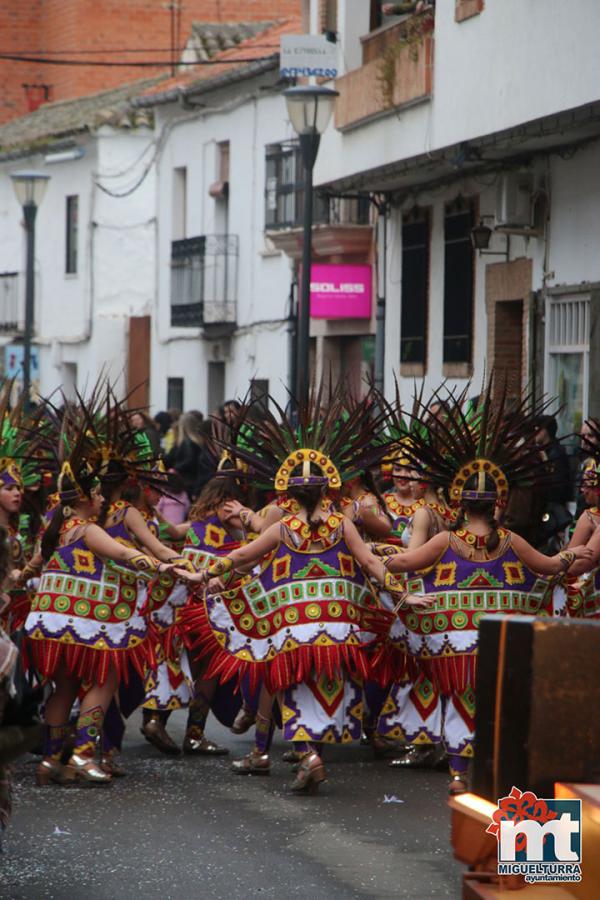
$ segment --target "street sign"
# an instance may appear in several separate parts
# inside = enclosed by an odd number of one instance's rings
[[[281,37],[280,54],[280,76],[288,78],[305,77],[312,76],[328,78],[336,78],[339,72],[337,44],[328,41],[324,35],[285,35]]]

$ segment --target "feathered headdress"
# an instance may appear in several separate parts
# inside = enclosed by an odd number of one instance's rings
[[[36,430],[29,432],[35,446],[29,457],[41,467],[58,471],[57,487],[62,503],[70,504],[90,496],[93,489],[102,480],[117,482],[128,477],[140,478],[160,488],[166,481],[166,473],[160,471],[146,436],[137,432],[131,427],[124,401],[119,401],[105,377],[101,376],[86,400],[76,389],[74,401],[68,400],[62,393],[60,407],[51,399],[43,400],[43,414]]]
[[[516,402],[508,396],[505,382],[497,389],[491,377],[475,404],[465,402],[469,387],[458,396],[452,391],[436,391],[426,406],[420,403],[422,415],[435,404],[437,408],[435,418],[431,420],[427,439],[415,432],[410,454],[416,468],[438,487],[443,489],[451,505],[458,506],[464,500],[493,500],[502,504],[506,502],[510,487],[528,487],[552,483],[554,479],[551,465],[535,441],[536,424],[539,417],[553,401],[537,402],[531,393]],[[478,475],[476,488],[465,488],[466,484],[474,475]],[[486,481],[493,484],[493,489],[486,488]]]
[[[345,403],[344,390],[341,385],[327,397],[322,383],[318,390],[312,390],[306,405],[293,404],[297,410],[297,425],[293,422],[284,409],[274,400],[270,398],[277,415],[265,408],[262,402],[251,403],[243,412],[235,454],[262,480],[263,486],[283,493],[293,486],[326,486],[332,490],[341,489],[342,482],[357,476],[367,468],[378,463],[385,454],[388,445],[380,442],[380,432],[386,415],[376,411],[370,395],[359,403]]]
[[[246,478],[249,472],[248,465],[237,455],[237,446],[244,441],[244,432],[248,430],[248,426],[243,424],[247,408],[246,402],[241,404],[239,413],[232,422],[225,422],[222,418],[213,417],[210,422],[211,430],[205,445],[207,456],[214,477],[233,477],[239,480]]]
[[[428,430],[424,420],[422,408],[423,384],[418,392],[415,382],[412,409],[408,414],[404,414],[400,394],[400,388],[396,377],[394,377],[395,389],[393,402],[388,401],[381,392],[374,390],[375,402],[385,415],[385,427],[381,439],[391,445],[382,461],[381,470],[383,477],[390,478],[395,466],[414,466],[413,459],[411,452],[414,433],[418,434],[419,440],[426,440],[428,436]]]
[[[16,485],[21,489],[32,487],[40,480],[42,473],[34,457],[34,449],[40,422],[41,410],[35,410],[31,415],[24,412],[24,394],[20,397],[11,409],[14,381],[5,381],[0,390],[0,482],[3,486]]]
[[[160,490],[164,489],[167,477],[161,462],[153,452],[148,437],[144,432],[135,430],[131,424],[132,411],[127,408],[128,397],[119,400],[109,382],[103,378],[98,382],[90,400],[86,402],[77,394],[80,415],[83,421],[82,426],[86,434],[88,462],[105,484],[118,483],[127,479],[144,482]]]

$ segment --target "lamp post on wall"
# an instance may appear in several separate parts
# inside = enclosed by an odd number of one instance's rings
[[[296,399],[299,404],[305,405],[308,399],[309,383],[310,290],[312,246],[311,248],[313,210],[313,170],[319,148],[320,138],[331,117],[338,92],[332,89],[317,85],[303,85],[286,89],[283,93],[286,100],[288,114],[293,127],[298,134],[304,169],[304,198],[302,275],[298,319],[296,375]]]
[[[31,346],[33,334],[34,308],[34,266],[35,244],[35,224],[37,209],[43,199],[50,176],[36,171],[21,171],[10,174],[17,199],[22,206],[26,233],[26,271],[25,294],[24,349],[23,368],[23,389],[24,401],[26,405],[30,403],[31,373]]]

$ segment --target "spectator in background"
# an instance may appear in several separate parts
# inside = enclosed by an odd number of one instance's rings
[[[153,453],[156,457],[160,454],[161,448],[159,434],[153,419],[146,413],[142,411],[135,411],[130,416],[130,423],[133,429],[146,435],[149,441]]]
[[[177,424],[177,437],[175,445],[165,458],[167,468],[175,470],[182,478],[186,492],[192,501],[197,497],[205,483],[210,479],[212,472],[211,458],[206,448],[207,439],[210,433],[210,423],[202,422],[195,412],[188,412],[181,416]]]
[[[568,457],[564,448],[556,436],[558,425],[555,417],[550,415],[544,415],[537,420],[535,441],[545,452],[552,465],[554,474],[555,484],[548,488],[547,497],[550,502],[566,504],[570,501],[572,495],[570,469]]]
[[[168,472],[167,495],[163,495],[158,503],[156,508],[161,518],[174,525],[183,524],[187,519],[190,503],[183,480],[179,474],[174,470]]]
[[[177,424],[182,414],[181,410],[177,408],[168,408],[167,413],[171,419],[171,424],[163,440],[163,450],[165,454],[168,454],[174,447],[177,441]]]
[[[165,449],[164,442],[172,424],[172,419],[168,412],[164,411],[159,411],[154,417],[154,422],[159,435],[160,445],[163,452]]]
[[[537,546],[542,552],[549,553],[563,545],[560,535],[571,523],[572,517],[567,506],[572,497],[571,477],[569,461],[566,451],[557,438],[557,422],[555,416],[543,415],[537,420],[535,440],[539,447],[543,449],[553,468],[554,482],[545,489],[546,499],[545,510],[542,518],[541,543]]]
[[[236,400],[227,400],[219,409],[219,417],[223,419],[223,421],[230,425],[234,424],[240,413],[242,408],[242,406],[240,402]]]

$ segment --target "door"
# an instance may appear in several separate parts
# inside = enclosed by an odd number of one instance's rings
[[[210,361],[208,365],[208,415],[216,413],[225,400],[225,363]]]

